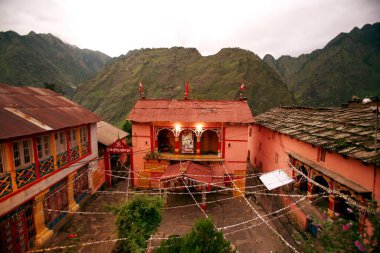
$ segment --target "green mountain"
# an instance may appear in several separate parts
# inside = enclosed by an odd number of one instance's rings
[[[361,29],[355,28],[349,33],[341,33],[331,41],[322,49],[316,50],[309,54],[305,54],[298,57],[282,56],[276,60],[270,55],[266,55],[263,60],[277,72],[288,86],[290,90],[294,95],[296,102],[302,105],[313,106],[336,106],[351,100],[353,95],[361,97],[379,95],[380,93],[380,23],[376,23],[372,25],[366,25]]]
[[[190,88],[189,99],[235,99],[239,98],[241,81],[244,80],[245,86],[245,95],[254,114],[260,113],[276,106],[293,103],[293,98],[286,86],[277,74],[255,54],[249,51],[236,48],[223,49],[215,55],[203,56],[195,49],[189,48],[176,47],[169,48],[132,50],[128,54],[115,59],[93,78],[83,83],[78,87],[74,96],[74,100],[100,115],[107,121],[117,124],[124,122],[127,114],[135,103],[139,99],[138,86],[141,80],[147,98],[164,98],[183,99],[185,90],[185,81],[189,81]]]
[[[62,88],[66,96],[71,97],[77,85],[87,79],[95,75],[111,58],[101,52],[84,49],[80,49],[74,46],[65,43],[51,34],[37,34],[31,31],[28,35],[22,36],[12,31],[0,32],[0,82],[20,86],[26,85],[31,86],[43,87],[44,83],[55,83]]]

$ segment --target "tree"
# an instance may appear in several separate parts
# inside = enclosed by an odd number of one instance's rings
[[[53,82],[47,83],[49,82],[44,82],[44,88],[49,89],[61,95],[64,95],[64,93],[61,87],[55,83]]]
[[[187,234],[182,237],[171,238],[167,241],[163,241],[160,246],[154,253],[225,253],[236,252],[232,248],[230,242],[224,238],[222,233],[216,230],[211,219],[207,218],[208,219],[202,219],[195,222],[191,231]]]
[[[122,129],[122,130],[128,133],[129,135],[127,136],[128,144],[132,143],[131,142],[132,132],[132,125],[131,121],[127,121],[123,124]]]
[[[116,223],[118,235],[119,238],[125,238],[126,240],[120,241],[117,252],[139,252],[144,251],[147,245],[147,241],[150,237],[157,229],[162,219],[162,211],[163,203],[162,198],[145,195],[136,195],[131,200],[119,207],[111,207],[110,209],[117,214],[117,219]]]

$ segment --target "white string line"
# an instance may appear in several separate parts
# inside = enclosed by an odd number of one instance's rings
[[[231,225],[217,228],[218,230],[227,229],[241,225],[247,224],[247,223],[255,220],[259,218],[260,217],[256,217],[256,218],[244,221],[245,222],[238,223]],[[280,212],[290,207],[291,206],[300,202],[306,198],[308,197],[306,196],[304,196],[304,198],[299,200],[295,203],[289,205],[285,207],[272,212],[264,215],[261,217],[272,215]],[[295,211],[295,210],[305,206],[307,204],[305,204],[301,206],[302,207],[296,206],[296,209],[292,210],[268,220],[269,221],[277,219],[283,216]],[[226,233],[226,235],[238,232],[256,226],[263,224],[264,224],[264,222],[260,222],[262,223],[254,224],[253,226],[240,229],[230,232]],[[157,238],[152,238],[152,240],[164,240],[171,239],[168,237],[160,238],[156,237]],[[318,196],[320,197],[312,201],[313,203],[321,198],[325,198],[327,196]],[[312,196],[317,196],[321,194],[316,194]]]
[[[299,170],[294,166],[290,163],[290,160],[288,160],[289,165],[291,169],[295,170],[296,172],[300,174],[308,180],[308,181],[317,186],[325,191],[330,194],[334,194],[339,196],[347,201],[347,203],[360,209],[371,213],[374,211],[362,205],[357,203],[357,202],[347,195],[341,193],[341,192],[331,189],[328,188],[320,184],[314,180],[307,176],[301,171]]]
[[[86,246],[92,244],[107,242],[121,240],[123,240],[127,238],[122,238],[120,239],[110,240],[106,240],[94,242],[85,243],[78,245],[60,246],[55,247],[51,248],[44,249],[42,250],[48,251],[56,249],[62,249],[79,246]],[[226,234],[225,235],[237,232],[245,229],[249,229],[251,227],[249,227],[247,228],[246,228],[230,232]],[[153,240],[162,240],[169,239],[171,238],[150,238]],[[284,215],[276,217],[277,218],[271,219],[273,220],[283,216],[287,214],[286,212]],[[222,200],[218,200],[214,201],[209,201],[209,203],[214,202],[220,201]],[[263,224],[265,222],[258,224],[253,225],[256,226]],[[41,250],[37,251],[28,251],[31,252],[41,252]],[[156,248],[158,247],[149,247],[153,249]],[[231,197],[227,199],[235,198],[236,197]],[[296,210],[291,210],[293,211],[287,212],[289,213],[294,211]],[[298,209],[301,207],[297,207]],[[218,229],[222,229],[224,228],[220,228]],[[257,216],[256,220],[258,218]],[[191,204],[194,205],[196,204]],[[275,213],[274,211],[273,213]],[[254,226],[250,226],[252,227]]]
[[[32,250],[27,251],[27,253],[33,253],[49,251],[60,249],[65,249],[77,247],[86,246],[103,243],[114,242],[126,240],[129,238],[118,238],[116,239],[102,240],[98,241],[86,242],[79,244],[70,245],[64,246],[55,246],[53,247],[40,249]]]
[[[182,181],[191,197],[192,197],[194,201],[197,205],[199,209],[203,212],[206,217],[206,218],[210,218],[209,217],[205,211],[203,209],[198,203],[192,193],[187,186],[183,178],[181,178]],[[218,231],[219,231],[214,223],[213,222],[213,227]],[[222,233],[224,239],[227,240],[224,234]],[[236,248],[236,252],[239,253],[239,252]],[[205,192],[204,194],[206,194]]]
[[[141,176],[141,172],[151,172],[152,171],[140,171],[140,172],[134,171],[131,170],[131,173],[137,174],[138,177],[144,179],[159,179],[171,177],[172,176],[162,177],[149,177]],[[212,176],[207,175],[195,174],[188,174],[188,173],[185,175],[190,176],[205,177],[218,178],[222,179],[226,177],[224,175],[222,176],[210,175]],[[250,174],[247,176],[243,176],[240,178],[253,178],[258,177],[266,173],[252,173],[254,174]],[[127,167],[125,165],[123,166],[127,169],[122,171],[110,170],[113,172],[121,173],[125,173],[129,171],[130,169],[131,168]],[[108,170],[98,170],[104,172],[108,172]],[[157,171],[153,171],[152,172],[156,172]]]
[[[61,212],[74,214],[95,215],[105,215],[114,214],[111,212],[96,212],[78,211],[70,211],[53,209],[49,209],[45,208],[44,210],[46,210],[50,212]],[[213,203],[225,201],[236,198],[238,198],[238,196],[231,196],[233,197],[228,197],[220,199],[208,201],[205,202],[209,204]],[[167,210],[176,209],[188,207],[196,205],[196,204],[193,203],[193,204],[180,205],[171,207],[165,207],[162,209]]]
[[[206,217],[207,218],[209,218],[207,214],[199,204],[196,200],[192,193],[185,182],[183,178],[181,178],[182,182],[186,188],[186,189],[194,201],[195,203],[198,207],[203,213]]]
[[[276,214],[286,209],[291,207],[291,206],[295,205],[300,202],[306,199],[307,197],[308,196],[304,196],[304,197],[282,208],[267,214],[261,216],[264,217],[265,217]],[[255,217],[255,218],[243,221],[243,222],[238,223],[222,227],[218,228],[218,229],[222,230],[223,229],[227,229],[238,226],[246,224],[255,220],[259,219],[259,217]]]
[[[298,206],[294,209],[284,213],[271,219],[266,220],[269,221],[270,221],[281,218],[282,217],[296,211],[296,210],[300,209],[306,205],[306,203],[300,207]],[[251,226],[243,228],[233,231],[226,233],[226,235],[232,234],[235,233],[248,229],[250,229],[257,226],[264,224],[265,223],[263,220],[263,222],[251,225]],[[315,201],[319,200],[321,198],[326,198],[323,196],[314,200]]]
[[[372,208],[370,208],[366,207],[360,203],[359,203],[353,199],[348,195],[342,193],[338,191],[332,190],[320,184],[309,177],[293,165],[290,161],[289,154],[290,152],[285,146],[282,142],[280,136],[277,141],[275,138],[274,141],[278,143],[281,147],[284,153],[284,154],[288,154],[287,157],[287,161],[290,169],[291,169],[295,171],[309,182],[315,185],[316,185],[328,193],[337,195],[346,200],[348,204],[352,204],[351,205],[356,207],[369,213],[372,213],[376,212],[376,207],[374,211]],[[262,155],[267,156],[262,152],[261,151]]]
[[[94,214],[95,215],[100,214],[98,215],[108,214],[112,214],[112,212],[100,212],[70,211],[65,210],[49,209],[45,208],[44,210],[46,210],[52,212],[60,212],[76,214],[86,214],[90,215]],[[246,191],[246,193],[263,195],[272,196],[293,197],[301,197],[303,198],[308,196],[297,194],[285,194],[267,193],[263,193],[258,191],[252,192]],[[185,205],[182,205],[170,207],[168,207],[162,208],[166,210],[182,208],[196,205],[194,204],[189,204]],[[217,200],[210,201],[206,201],[206,203],[213,203],[231,199],[240,197],[238,196],[231,196],[233,197],[229,197]],[[114,193],[119,194],[124,194],[127,192],[114,192],[110,191],[109,193],[112,194]],[[315,194],[310,196],[320,196],[322,194]],[[235,188],[230,190],[235,191]],[[135,192],[129,192],[133,194]],[[267,189],[262,189],[264,190],[259,190],[262,191]],[[148,193],[150,195],[154,195],[149,193]],[[211,192],[207,192],[205,193],[209,193]]]
[[[298,253],[298,251],[283,238],[279,233],[279,232],[272,227],[259,213],[251,204],[247,199],[242,191],[236,185],[232,180],[230,180],[237,190],[239,192],[246,202],[250,207],[263,222],[279,237],[286,245],[287,246],[293,250],[294,252]],[[222,164],[222,165],[226,174],[228,174],[226,169],[223,163]]]

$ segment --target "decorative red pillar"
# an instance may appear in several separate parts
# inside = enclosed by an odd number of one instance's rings
[[[154,151],[154,143],[156,142],[152,141],[155,139],[153,134],[154,132],[153,125],[150,125],[150,137],[151,149],[151,153],[155,152]]]
[[[92,154],[91,141],[91,129],[90,125],[87,125],[87,129],[88,141],[88,153],[91,154]]]
[[[197,140],[196,145],[196,155],[200,155],[201,142],[200,144],[201,137],[199,136],[197,136],[196,139]]]
[[[108,187],[112,186],[111,175],[112,171],[111,173],[110,164],[110,153],[107,151],[106,150],[104,157],[105,169],[106,177],[106,181],[107,187]]]
[[[329,203],[327,212],[330,218],[334,218],[334,210],[335,202],[335,198],[333,194],[330,194],[329,197]],[[332,179],[329,183],[329,188],[330,190],[334,190],[334,182]]]
[[[175,154],[179,154],[179,137],[175,137]]]
[[[38,155],[37,144],[36,137],[34,137],[32,138],[33,152],[34,160],[35,164],[36,178],[40,178],[39,161]]]
[[[222,155],[221,153],[223,160],[225,157],[225,145],[226,147],[225,143],[226,145],[225,136],[225,128],[224,126],[222,130],[223,132],[222,136],[222,140],[219,140],[218,145],[218,155],[220,155],[220,153],[221,147],[220,147],[223,141],[223,145],[222,149],[223,147]]]
[[[157,152],[158,152],[158,136],[155,136],[155,140],[154,144],[155,142],[154,151]]]
[[[133,156],[133,150],[131,147],[130,156],[130,166],[131,174],[130,172],[131,178],[131,186],[133,189],[134,185],[134,171]]]
[[[308,188],[307,195],[310,201],[311,198],[313,185],[309,180],[308,182]],[[308,178],[313,179],[313,169],[312,171],[311,167],[308,173]]]

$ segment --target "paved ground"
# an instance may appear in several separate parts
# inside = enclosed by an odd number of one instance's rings
[[[115,232],[115,219],[114,215],[94,215],[74,214],[71,221],[58,233],[56,233],[49,246],[70,245],[93,241],[112,239],[117,237]],[[222,231],[226,234],[226,238],[237,247],[238,251],[242,253],[255,252],[290,252],[288,247],[264,224],[256,225],[262,221],[258,219],[247,224]],[[214,200],[221,200],[218,202],[208,204],[206,213],[213,219],[217,227],[222,227],[227,226],[258,217],[242,198],[230,198],[232,195],[215,194],[211,194],[207,197],[207,201]],[[165,209],[164,214],[163,221],[158,231],[154,236],[156,238],[163,237],[167,237],[171,235],[181,235],[187,233],[196,219],[206,217],[197,206],[190,206],[185,208],[171,209]],[[80,211],[95,212],[104,212],[103,204],[116,203],[120,203],[125,201],[125,194],[114,194],[110,195],[97,195]],[[54,252],[85,252],[94,253],[111,252],[115,243],[111,242],[78,247],[62,250],[57,250]],[[194,203],[193,199],[188,195],[170,195],[169,202],[169,207],[190,204]],[[125,182],[119,182],[114,190],[126,191],[126,186]],[[252,206],[262,215],[264,215],[262,209],[251,201]],[[238,232],[227,234],[254,224],[255,225],[252,229],[244,229]],[[283,229],[276,223],[282,233],[285,233],[285,237],[290,241],[290,237],[286,234],[286,229]],[[76,234],[78,238],[69,238],[69,234]],[[152,245],[158,245],[159,241],[153,240]],[[200,202],[200,194],[195,198]]]

